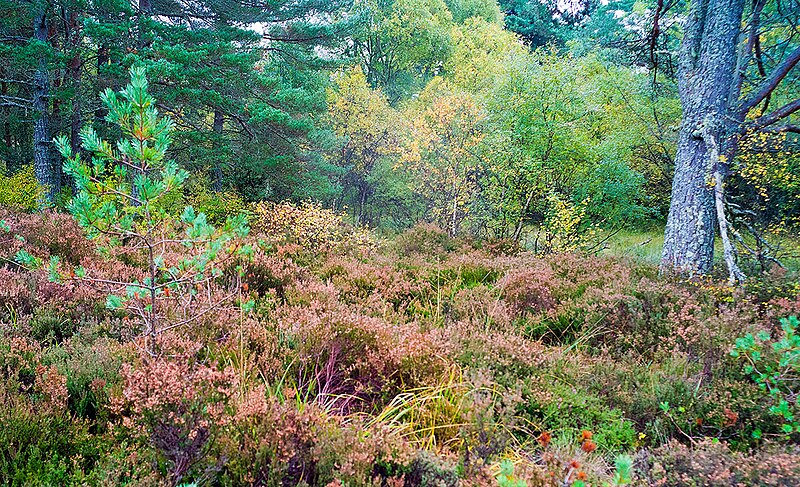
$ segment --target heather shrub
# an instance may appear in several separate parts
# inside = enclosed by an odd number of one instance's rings
[[[782,448],[769,445],[750,454],[732,452],[723,442],[705,440],[691,446],[672,441],[650,452],[643,452],[637,462],[638,469],[636,481],[637,485],[686,486],[789,486],[795,485],[800,477],[800,454],[796,447]]]
[[[40,342],[45,343],[60,343],[74,334],[79,329],[79,324],[67,317],[45,307],[37,309],[31,318],[29,323],[31,336]]]
[[[431,335],[421,332],[412,324],[395,325],[377,317],[365,316],[334,303],[315,300],[304,306],[289,306],[280,310],[279,325],[282,332],[293,348],[297,358],[299,388],[310,393],[321,403],[333,409],[344,411],[367,408],[384,398],[390,398],[402,390],[423,385],[441,373],[444,363],[442,346],[434,341]]]
[[[409,487],[422,487],[426,486],[447,487],[457,487],[460,481],[457,470],[457,465],[450,462],[425,450],[421,450],[416,456],[410,466],[410,471],[405,478],[405,485]]]
[[[339,290],[339,298],[348,305],[359,306],[365,309],[379,312],[385,308],[387,303],[394,312],[404,312],[415,298],[419,296],[429,288],[426,283],[417,281],[409,272],[397,269],[387,264],[375,264],[361,261],[351,257],[341,257],[337,256],[329,259],[321,268],[319,272],[321,278],[332,283]]]
[[[66,376],[66,387],[68,394],[68,409],[74,417],[90,421],[92,431],[104,432],[110,419],[110,392],[121,383],[120,369],[123,362],[131,358],[129,352],[124,350],[117,340],[104,336],[104,333],[93,330],[86,326],[81,329],[81,334],[73,337],[59,346],[47,350],[43,355],[43,361],[53,365]]]
[[[243,290],[249,293],[253,293],[260,297],[273,293],[281,300],[284,300],[287,286],[303,277],[305,270],[299,266],[293,259],[285,254],[283,247],[273,248],[260,242],[250,244],[251,253],[245,257],[231,262],[226,274],[231,275],[239,274]]]
[[[410,256],[417,254],[432,258],[442,258],[448,253],[457,249],[461,246],[457,239],[450,237],[445,231],[432,224],[420,223],[405,231],[396,237],[394,241],[394,246],[397,253],[401,256]]]
[[[512,320],[512,311],[504,300],[500,298],[499,293],[491,286],[480,284],[474,287],[458,289],[449,299],[449,317],[452,322],[466,321],[472,328],[483,325],[496,329],[503,329],[508,330]]]
[[[0,404],[0,478],[4,485],[13,486],[46,485],[78,485],[84,482],[88,473],[92,470],[111,445],[89,433],[87,423],[71,420],[68,415],[32,411],[23,404],[10,404],[6,402]]]
[[[170,347],[165,349],[169,354],[162,357],[151,357],[145,353],[136,364],[124,363],[121,368],[122,386],[121,394],[112,398],[112,411],[122,419],[120,427],[131,437],[144,439],[158,453],[161,460],[160,470],[174,485],[186,480],[196,480],[206,466],[201,463],[213,444],[220,430],[231,419],[225,408],[236,389],[237,379],[232,368],[205,363],[202,346],[170,336]]]
[[[0,373],[3,379],[3,393],[0,397],[0,407],[16,404],[25,405],[33,411],[49,413],[55,415],[62,415],[66,411],[68,392],[66,388],[66,377],[58,371],[56,367],[42,362],[42,350],[37,342],[24,339],[20,337],[13,336],[8,338],[0,337]]]
[[[558,364],[559,373],[566,375],[564,380],[601,398],[607,404],[618,409],[624,417],[634,423],[638,432],[637,444],[658,445],[675,437],[685,440],[707,436],[727,439],[735,448],[746,449],[754,444],[751,434],[755,430],[775,423],[769,417],[767,408],[763,403],[760,391],[726,366],[713,369],[715,374],[706,374],[702,363],[692,361],[683,356],[677,355],[643,367],[632,361],[624,361],[608,356],[583,357],[571,363]],[[768,431],[777,432],[777,427],[771,426]]]
[[[2,213],[8,228],[0,233],[0,251],[7,260],[23,251],[29,258],[0,265],[0,421],[35,446],[15,456],[0,450],[0,472],[21,486],[41,478],[54,484],[117,485],[494,485],[569,486],[630,484],[632,469],[641,485],[793,485],[796,410],[794,365],[796,322],[778,329],[779,320],[800,310],[791,276],[778,272],[741,291],[707,278],[680,281],[659,277],[655,267],[579,254],[534,255],[484,246],[480,250],[425,225],[410,230],[389,249],[360,243],[341,215],[318,206],[286,205],[286,221],[257,222],[255,234],[220,241],[206,221],[168,222],[156,228],[169,238],[191,234],[206,243],[187,248],[179,240],[157,248],[169,280],[189,255],[192,269],[205,266],[202,280],[172,287],[157,276],[158,348],[149,348],[140,334],[148,309],[149,257],[124,241],[81,240],[66,261],[35,268],[66,249],[78,227],[56,214]],[[108,296],[124,298],[121,307],[106,308]],[[743,337],[736,357],[730,355],[734,335]],[[316,211],[295,229],[285,223]],[[127,283],[115,291],[98,280]],[[53,430],[63,430],[64,439],[45,439]],[[52,270],[63,282],[50,282]]]
[[[73,218],[68,215],[51,210],[45,210],[34,214],[12,213],[5,213],[0,210],[0,218],[8,227],[6,231],[0,230],[0,241],[3,245],[2,250],[4,257],[11,257],[20,249],[24,248],[33,255],[40,257],[47,257],[55,255],[76,266],[95,253],[95,249],[91,242],[85,238],[82,231]]]
[[[291,396],[286,403],[267,395],[264,386],[254,388],[238,403],[235,417],[230,426],[230,434],[220,446],[220,455],[227,459],[222,467],[219,481],[223,485],[330,485],[332,481],[346,485],[384,485],[388,478],[402,475],[411,456],[406,444],[380,428],[362,424],[354,418],[348,423],[326,414],[318,405],[298,403]]]
[[[18,324],[21,316],[28,315],[33,311],[35,304],[35,295],[32,289],[35,288],[32,281],[35,277],[22,273],[14,272],[9,269],[4,267],[0,267],[0,280],[3,284],[0,288],[0,323],[2,323],[14,326]]]
[[[267,396],[263,386],[251,391],[238,402],[235,419],[231,425],[230,434],[220,445],[221,454],[229,458],[221,472],[222,485],[272,485],[284,483],[298,484],[302,482],[315,486],[315,445],[318,438],[328,434],[335,426],[321,414],[320,410],[312,404],[300,411],[290,403],[285,405]]]
[[[534,314],[546,313],[555,309],[556,299],[552,290],[555,273],[545,260],[535,260],[532,265],[522,269],[508,272],[502,279],[499,284],[504,301],[517,316],[521,316],[527,313]]]
[[[557,343],[571,342],[585,332],[596,336],[599,330],[625,325],[629,295],[626,291],[631,279],[629,272],[624,266],[607,259],[600,259],[569,254],[561,254],[544,259],[524,260],[506,274],[498,283],[505,301],[515,313],[520,325],[529,336]]]
[[[549,352],[542,343],[525,337],[506,326],[501,326],[496,322],[483,322],[459,321],[448,325],[442,332],[442,338],[450,344],[450,349],[454,351],[454,359],[464,366],[492,371],[499,377],[508,377],[512,383],[519,377],[526,377],[540,372],[539,368],[544,362]]]

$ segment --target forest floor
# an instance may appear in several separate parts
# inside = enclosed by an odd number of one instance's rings
[[[795,272],[777,269],[736,289],[714,279],[685,281],[661,278],[652,262],[659,245],[656,234],[619,234],[609,246],[614,256],[520,254],[501,243],[473,243],[452,239],[433,227],[419,226],[385,242],[346,229],[331,238],[288,234],[275,239],[255,226],[249,238],[255,252],[242,266],[238,297],[190,324],[161,334],[156,355],[146,353],[137,323],[121,311],[108,310],[103,291],[74,281],[51,283],[45,271],[30,271],[9,262],[19,247],[44,260],[56,253],[91,274],[121,279],[140,273],[138,260],[102,257],[65,214],[0,214],[8,228],[0,237],[4,265],[0,267],[0,483],[11,485],[532,485],[796,485],[800,475],[796,363],[786,359],[800,353],[793,316],[800,313],[800,285]],[[204,293],[221,293],[237,282],[231,266]],[[761,371],[776,371],[765,384]]]
[[[622,231],[614,233],[608,240],[600,254],[633,259],[640,263],[656,265],[660,262],[664,236],[662,228],[646,231]],[[800,237],[796,236],[783,235],[768,237],[769,243],[775,247],[772,255],[776,255],[781,264],[791,271],[800,271]],[[715,263],[722,264],[722,243],[718,237],[715,243]]]

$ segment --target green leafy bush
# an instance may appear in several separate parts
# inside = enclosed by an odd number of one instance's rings
[[[800,391],[800,336],[797,331],[800,321],[796,316],[780,319],[781,332],[773,338],[769,332],[763,330],[755,335],[749,334],[736,340],[734,349],[730,353],[735,357],[742,357],[745,362],[744,370],[770,398],[771,402],[770,412],[782,421],[781,431],[787,435],[800,433],[800,407],[796,399]],[[762,431],[756,430],[753,435],[760,438]]]
[[[33,211],[37,209],[41,200],[44,195],[44,191],[38,184],[32,165],[28,165],[13,174],[7,175],[0,171],[0,207],[4,207],[26,211]]]

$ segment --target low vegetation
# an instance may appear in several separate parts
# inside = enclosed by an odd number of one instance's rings
[[[214,1],[0,0],[0,427],[0,486],[88,486],[551,487],[800,485],[800,153],[799,0],[710,1],[614,0],[322,0]]]
[[[203,283],[200,294],[235,297],[185,325],[159,333],[157,354],[146,346],[148,335],[133,313],[107,307],[108,292],[96,283],[105,276],[137,275],[142,269],[135,252],[111,257],[97,253],[72,218],[51,211],[35,215],[4,210],[2,289],[0,293],[0,360],[3,377],[0,446],[2,477],[12,485],[118,484],[319,485],[521,485],[686,484],[687,478],[704,485],[790,485],[800,473],[797,457],[797,315],[800,311],[800,289],[791,277],[778,271],[739,290],[711,279],[681,282],[657,277],[655,267],[629,259],[558,253],[543,258],[493,242],[461,241],[430,225],[419,225],[390,241],[370,240],[327,210],[284,207],[271,210],[252,208],[252,232],[241,241],[253,251]],[[47,269],[28,270],[12,262],[19,249],[46,263],[53,254],[97,277],[94,283],[71,278],[52,283]],[[292,213],[322,223],[274,233],[272,215]]]

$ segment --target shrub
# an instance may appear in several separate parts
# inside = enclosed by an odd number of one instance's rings
[[[328,280],[339,290],[340,299],[346,304],[380,312],[389,304],[392,310],[399,312],[405,311],[413,299],[429,288],[425,283],[417,282],[410,273],[386,264],[363,262],[357,259],[343,256],[333,256],[320,268],[320,274],[323,279]]]
[[[70,420],[68,415],[57,415],[50,413],[34,413],[25,405],[0,405],[0,477],[4,485],[13,486],[42,485],[76,485],[81,484],[110,446],[105,441],[89,434],[87,423]]]
[[[402,233],[395,238],[395,247],[398,253],[402,256],[407,256],[418,254],[428,257],[440,258],[449,252],[456,250],[459,246],[458,241],[450,236],[438,227],[432,224],[420,223]]]
[[[455,465],[442,458],[424,450],[420,450],[417,454],[410,467],[410,471],[405,478],[405,485],[409,487],[425,487],[429,486],[444,487],[455,487],[459,485],[459,477]]]
[[[296,354],[299,368],[298,375],[302,389],[333,410],[345,411],[369,409],[377,402],[392,397],[403,390],[424,385],[441,374],[444,368],[442,345],[435,342],[432,335],[424,333],[409,325],[393,325],[380,318],[365,316],[339,305],[315,300],[304,306],[291,306],[280,310],[279,327]]]
[[[38,209],[44,195],[44,191],[39,185],[35,175],[33,166],[29,165],[10,175],[6,175],[0,170],[0,207],[8,208],[26,211],[33,211]]]
[[[380,427],[367,425],[353,418],[346,424],[339,418],[328,416],[316,405],[293,401],[281,402],[267,395],[263,386],[250,391],[237,406],[237,413],[231,426],[229,439],[221,447],[220,456],[227,458],[219,478],[222,485],[387,485],[382,483],[405,472],[411,455],[406,444]]]
[[[22,247],[37,257],[48,257],[52,255],[56,255],[72,264],[77,265],[95,253],[95,249],[91,242],[87,239],[74,219],[68,215],[50,210],[46,210],[33,214],[14,213],[2,215],[8,228],[7,232],[0,231],[0,241],[11,256]]]
[[[204,469],[199,463],[210,449],[219,431],[230,418],[225,407],[236,389],[237,379],[232,368],[221,368],[203,363],[199,359],[200,345],[177,339],[167,350],[169,358],[143,356],[137,365],[123,364],[120,371],[123,382],[122,394],[112,398],[112,408],[122,419],[122,427],[133,438],[144,437],[166,462],[164,471],[174,485],[178,485],[185,479],[192,479]]]
[[[524,396],[525,400],[519,407],[519,414],[527,418],[534,424],[539,424],[545,430],[551,432],[556,436],[579,436],[581,431],[588,430],[594,432],[593,440],[601,451],[608,452],[631,451],[637,442],[637,433],[632,422],[623,415],[622,411],[612,407],[600,397],[586,389],[576,387],[557,379],[549,380],[543,379],[533,380]]]
[[[59,346],[51,348],[43,354],[43,361],[53,365],[66,376],[66,388],[68,392],[68,407],[71,414],[78,418],[92,422],[91,430],[95,432],[104,432],[110,419],[109,402],[111,391],[119,386],[121,382],[120,369],[123,362],[129,358],[130,353],[126,351],[118,341],[104,336],[98,325],[84,325],[78,334]]]
[[[796,316],[780,319],[781,331],[773,340],[768,331],[762,331],[755,335],[749,334],[736,340],[735,346],[731,353],[734,357],[741,357],[745,360],[744,370],[768,396],[771,402],[770,412],[782,420],[782,432],[788,435],[800,433],[800,407],[797,403],[797,398],[800,393],[800,336],[797,332],[800,322]],[[754,435],[759,438],[762,432],[755,429]]]
[[[365,250],[375,249],[376,243],[365,229],[350,226],[345,223],[345,215],[332,209],[325,208],[320,204],[308,200],[298,205],[285,201],[277,204],[263,202],[254,204],[251,211],[254,217],[254,227],[257,233],[264,236],[274,243],[295,243],[307,250],[322,252],[341,246],[350,246]]]
[[[784,449],[773,447],[764,448],[749,455],[731,452],[725,444],[717,441],[704,440],[692,447],[673,441],[641,456],[638,462],[637,483],[641,485],[678,486],[729,486],[733,485],[762,486],[788,486],[795,485],[800,477],[800,451],[795,447]]]
[[[230,214],[244,214],[247,210],[247,206],[243,199],[236,192],[214,192],[210,191],[204,186],[200,186],[199,188],[195,187],[188,198],[190,203],[197,211],[206,215],[209,222],[215,225],[223,225]]]

